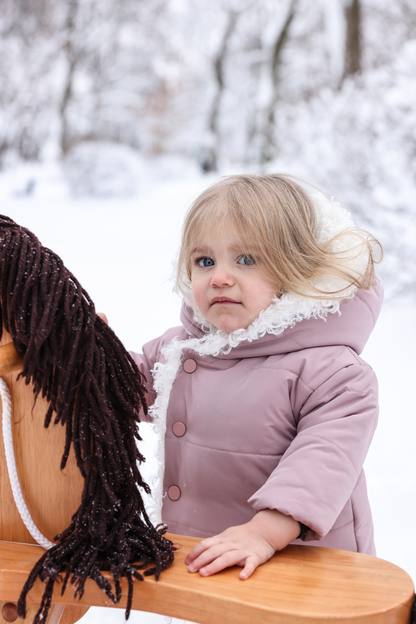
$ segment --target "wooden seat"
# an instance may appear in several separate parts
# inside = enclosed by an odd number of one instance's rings
[[[189,574],[184,563],[185,556],[198,541],[194,538],[170,535],[178,549],[173,566],[164,572],[157,583],[153,577],[146,577],[144,582],[135,582],[133,608],[186,619],[203,624],[212,624],[218,621],[243,624],[314,624],[341,620],[345,624],[408,624],[414,593],[413,583],[409,575],[395,565],[370,556],[324,548],[301,546],[289,546],[255,571],[254,575],[246,581],[239,581],[235,567],[208,578]],[[72,455],[64,472],[59,467],[64,441],[64,430],[59,425],[43,429],[43,420],[47,407],[46,401],[39,399],[34,407],[32,389],[22,381],[15,381],[21,362],[10,342],[10,337],[4,336],[0,350],[0,374],[8,383],[12,394],[14,447],[20,482],[27,505],[38,528],[50,540],[68,525],[72,514],[78,508],[83,482]],[[26,529],[16,508],[10,487],[2,442],[0,448],[0,601],[0,623],[8,621],[1,616],[4,603],[15,603],[34,564],[43,552]],[[127,583],[123,583],[123,599],[115,606],[92,580],[88,580],[82,601],[74,603],[73,590],[70,585],[62,598],[59,585],[55,587],[53,608],[48,619],[49,624],[71,624],[79,619],[90,606],[126,607]],[[29,595],[27,622],[31,621],[39,606],[44,585],[38,580]]]
[[[232,624],[298,624],[332,622],[340,619],[343,624],[386,623],[408,623],[413,596],[413,583],[407,573],[392,564],[368,555],[317,547],[289,546],[256,570],[252,577],[246,581],[239,581],[236,569],[228,569],[212,577],[204,578],[197,574],[189,574],[184,563],[185,555],[199,540],[195,538],[171,535],[171,539],[179,546],[174,565],[163,573],[158,581],[148,576],[144,582],[135,582],[133,609],[159,613],[204,624],[212,624],[222,621]],[[15,602],[33,565],[43,551],[40,546],[0,542],[0,596]],[[89,580],[81,604],[87,606],[114,606],[94,582]],[[61,598],[58,586],[53,597],[55,604],[74,605],[70,589]],[[30,595],[32,602],[39,604],[43,590],[43,584],[38,580]],[[127,583],[123,582],[123,599],[116,606],[122,608],[126,605]]]

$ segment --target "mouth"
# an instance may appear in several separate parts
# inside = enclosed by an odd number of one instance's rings
[[[228,305],[239,304],[240,302],[231,299],[226,297],[216,297],[211,301],[210,306],[217,304],[220,305]]]

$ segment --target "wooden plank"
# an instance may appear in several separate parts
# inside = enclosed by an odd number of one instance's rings
[[[88,610],[88,607],[86,607],[75,605],[71,606],[63,605],[52,605],[46,624],[52,624],[57,621],[60,624],[73,624],[82,618]],[[27,604],[27,611],[25,619],[16,619],[16,624],[31,624],[39,608],[39,605],[35,603]],[[11,621],[10,616],[10,601],[0,601],[0,624],[7,624]],[[9,614],[9,618],[6,620],[3,616],[3,609],[7,602],[6,610]],[[17,611],[17,607],[14,602],[12,607]]]
[[[203,624],[212,624],[220,620],[232,624],[277,624],[315,624],[340,620],[345,624],[408,624],[414,592],[413,583],[409,575],[395,565],[368,555],[317,547],[289,546],[255,571],[254,575],[245,582],[238,579],[238,569],[231,568],[207,579],[188,572],[184,560],[186,555],[199,540],[189,537],[170,535],[179,548],[174,565],[163,573],[158,583],[150,576],[143,583],[135,582],[133,609],[153,612],[189,620]],[[33,565],[44,550],[38,546],[0,542],[0,599],[15,601]],[[55,604],[77,604],[87,606],[114,606],[92,580],[87,580],[85,596],[80,602],[74,603],[72,586],[61,598],[58,585],[54,595]],[[31,602],[40,603],[43,588],[42,582],[38,581],[29,596]],[[128,584],[123,580],[123,599],[116,607],[125,608]]]
[[[71,451],[67,467],[61,472],[60,462],[65,440],[65,432],[64,427],[51,425],[47,431],[43,426],[45,414],[48,406],[47,402],[40,397],[35,405],[32,386],[27,386],[23,380],[17,381],[18,372],[22,369],[22,360],[11,341],[11,336],[4,332],[0,349],[0,374],[7,382],[11,393],[12,405],[13,439],[19,480],[26,503],[35,522],[42,533],[51,540],[68,525],[74,512],[79,505],[83,483],[83,479],[76,466],[73,451]],[[0,435],[0,490],[1,494],[0,517],[0,539],[31,543],[35,542],[22,521],[14,501],[6,465],[2,435]],[[86,612],[88,607],[76,606],[66,608],[59,624],[72,624],[81,618]],[[37,610],[37,606],[33,603],[24,622],[31,622]],[[0,624],[5,624],[1,611],[3,605],[0,601]]]
[[[23,365],[23,359],[18,353],[12,342],[9,342],[0,347],[0,376],[13,372],[22,370]]]
[[[32,386],[27,386],[22,378],[17,382],[18,372],[1,375],[7,382],[11,393],[12,405],[13,439],[17,469],[24,498],[33,519],[38,528],[52,542],[54,537],[68,526],[74,513],[79,506],[84,481],[76,465],[74,454],[72,448],[66,469],[60,471],[60,464],[65,442],[65,429],[60,425],[50,425],[48,429],[44,429],[44,420],[48,405],[45,399],[39,398],[35,405]],[[7,470],[2,437],[0,434],[0,488],[2,504],[0,506],[0,540],[34,543],[35,542],[24,525],[15,504]],[[3,340],[11,339],[6,334]],[[0,355],[5,347],[1,347]]]

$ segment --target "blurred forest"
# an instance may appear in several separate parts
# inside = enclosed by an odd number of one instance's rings
[[[0,168],[7,169],[22,161],[61,160],[76,187],[106,152],[150,160],[175,154],[207,173],[242,168],[256,171],[285,170],[307,177],[333,194],[353,212],[360,224],[381,237],[389,259],[386,269],[394,293],[416,287],[414,257],[416,241],[416,0],[180,0],[0,0]],[[94,185],[83,188],[94,194]]]

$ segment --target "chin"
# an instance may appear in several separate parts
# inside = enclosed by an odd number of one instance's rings
[[[235,322],[221,322],[217,324],[215,323],[212,324],[218,329],[227,333],[231,333],[237,330],[242,329],[246,329],[248,326],[248,324],[241,323]]]

